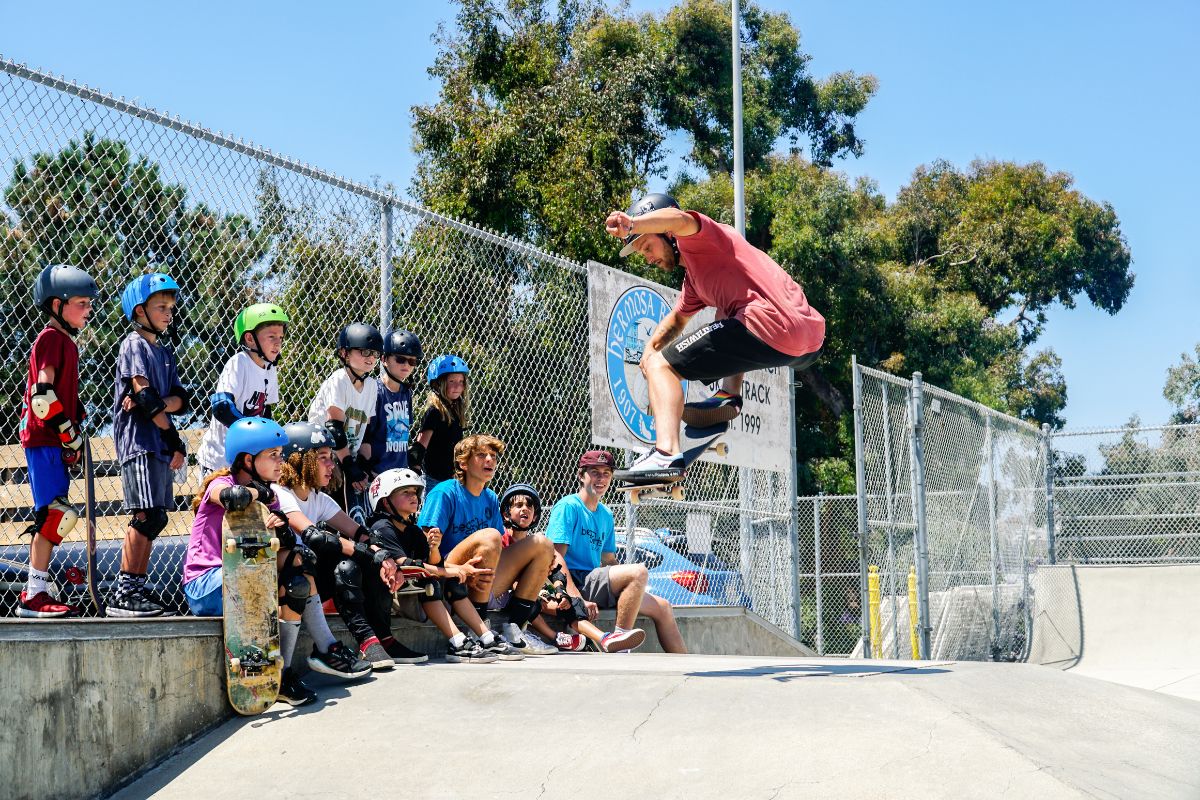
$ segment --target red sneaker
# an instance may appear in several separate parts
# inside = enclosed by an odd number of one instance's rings
[[[17,616],[27,618],[53,618],[65,616],[71,612],[71,608],[54,600],[48,592],[42,591],[31,597],[27,597],[27,592],[21,592],[16,609]]]
[[[557,634],[555,643],[559,650],[570,652],[579,652],[585,649],[587,642],[586,638],[582,634],[561,632]]]

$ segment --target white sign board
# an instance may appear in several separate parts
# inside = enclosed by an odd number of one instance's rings
[[[644,450],[655,441],[654,420],[649,411],[648,388],[638,366],[647,340],[675,303],[678,291],[595,262],[588,262],[588,278],[592,441],[598,445]],[[790,458],[789,426],[790,402],[788,390],[791,368],[759,370],[745,376],[742,389],[744,402],[742,414],[733,421],[725,439],[730,449],[725,459],[708,452],[703,460],[768,470],[787,471]],[[717,387],[685,381],[685,402],[694,402],[710,396]],[[695,316],[683,333],[683,337],[715,320],[715,309],[708,309]]]

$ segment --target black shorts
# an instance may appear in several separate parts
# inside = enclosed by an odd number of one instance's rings
[[[714,322],[665,347],[662,352],[666,360],[684,380],[712,383],[726,377],[765,368],[790,366],[797,370],[807,369],[820,357],[821,349],[798,357],[775,350],[750,333],[742,322],[734,318],[726,318]]]

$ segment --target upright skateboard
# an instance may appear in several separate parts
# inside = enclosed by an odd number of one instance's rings
[[[84,481],[84,501],[86,520],[86,572],[87,588],[93,607],[98,615],[104,616],[106,610],[104,600],[99,588],[99,579],[97,561],[96,512],[94,484],[94,471],[89,439],[84,438],[82,448],[82,468]]]
[[[727,432],[730,423],[725,422],[703,428],[695,428],[685,424],[682,429],[680,441],[685,470],[704,454],[711,451],[723,458],[728,454],[728,444],[716,441]],[[684,496],[682,478],[666,481],[656,479],[640,482],[631,481],[624,475],[625,471],[617,471],[614,475],[615,480],[624,482],[617,488],[628,495],[631,504],[637,505],[645,497],[669,497],[678,501],[683,500]]]
[[[253,502],[243,511],[226,511],[223,520],[223,619],[227,692],[231,704],[238,713],[245,715],[260,714],[277,700],[283,668],[279,636],[276,557],[279,549],[279,540],[271,536],[265,524],[265,507],[259,502]]]

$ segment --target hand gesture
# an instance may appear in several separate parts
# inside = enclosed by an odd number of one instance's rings
[[[442,532],[437,528],[431,528],[425,532],[426,539],[431,548],[435,548],[439,546],[442,539]]]
[[[482,556],[475,556],[467,562],[463,564],[457,565],[460,580],[470,586],[477,584],[482,578],[489,577],[493,574],[493,570],[489,568],[482,568],[477,566],[482,560]]]
[[[631,234],[632,219],[629,215],[621,211],[613,211],[608,216],[605,222],[605,226],[606,232],[615,237],[623,239]]]
[[[585,606],[587,610],[589,620],[594,622],[598,619],[599,613],[599,609],[596,603],[589,601],[585,601]]]

